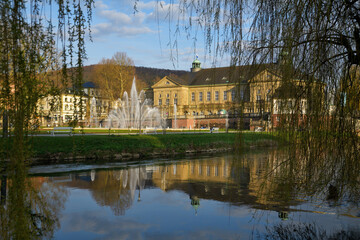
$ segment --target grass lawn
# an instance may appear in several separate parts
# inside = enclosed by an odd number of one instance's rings
[[[180,153],[186,153],[186,151],[202,152],[211,149],[227,149],[239,146],[246,147],[254,147],[275,146],[279,141],[279,137],[266,133],[245,132],[241,134],[241,144],[239,143],[239,133],[218,133],[214,134],[204,133],[182,134],[175,134],[135,135],[95,135],[61,136],[41,136],[29,137],[30,149],[32,157],[49,158],[56,156],[83,156],[87,158],[100,158],[122,153],[138,153],[143,156],[151,156],[152,153],[169,154]],[[0,143],[6,148],[10,148],[11,141],[0,139]],[[1,154],[5,155],[5,151]]]
[[[48,153],[64,152],[65,153],[75,153],[83,154],[100,151],[123,152],[143,152],[161,150],[159,151],[168,150],[180,152],[190,149],[210,148],[233,147],[236,139],[239,135],[234,133],[225,133],[207,134],[174,134],[138,135],[101,135],[54,137],[35,137],[31,139],[31,144],[35,155],[42,155]],[[241,135],[243,144],[246,147],[251,145],[266,144],[266,141],[276,141],[276,137],[272,135],[264,133],[260,133],[246,132]]]

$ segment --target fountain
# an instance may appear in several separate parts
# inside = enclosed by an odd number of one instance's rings
[[[135,78],[134,78],[130,94],[130,98],[125,90],[123,96],[123,100],[119,99],[115,105],[115,109],[110,112],[108,118],[108,127],[110,128],[114,127],[119,128],[137,128],[141,129],[141,127],[151,128],[155,128],[160,127],[161,123],[161,118],[159,109],[150,107],[151,104],[150,99],[145,99],[145,93],[143,90],[138,94],[136,89]]]
[[[97,127],[98,125],[98,121],[97,117],[98,119],[97,110],[97,105],[95,97],[94,96],[91,100],[90,105],[90,125],[93,126]]]

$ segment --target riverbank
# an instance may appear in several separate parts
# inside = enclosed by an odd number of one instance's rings
[[[248,149],[259,147],[272,147],[277,146],[280,142],[279,137],[266,133],[245,132],[241,134],[241,141],[239,141],[239,133],[195,134],[175,134],[137,135],[97,135],[42,137],[34,137],[29,139],[31,154],[30,165],[69,162],[90,162],[117,161],[135,159],[144,159],[164,157],[169,157],[177,155],[184,155],[208,153],[214,153],[232,151],[238,148]]]

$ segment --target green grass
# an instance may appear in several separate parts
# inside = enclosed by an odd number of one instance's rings
[[[36,156],[48,153],[55,153],[59,152],[70,153],[76,152],[80,154],[85,154],[90,152],[99,151],[126,152],[139,152],[171,150],[172,151],[185,151],[189,149],[231,147],[234,145],[237,134],[231,133],[220,133],[216,134],[168,134],[164,135],[160,134],[154,135],[121,135],[117,136],[111,135],[99,135],[64,137],[34,137],[31,141],[33,150]],[[272,135],[264,133],[254,133],[249,132],[241,134],[244,146],[244,147],[266,141],[275,141],[276,137]]]
[[[64,157],[71,156],[83,156],[87,158],[105,158],[109,156],[113,156],[120,153],[138,153],[142,156],[151,156],[152,153],[167,154],[185,153],[187,151],[201,152],[205,150],[212,149],[230,148],[235,147],[239,134],[233,133],[218,133],[214,134],[204,133],[196,133],[194,134],[175,134],[137,135],[93,135],[71,136],[58,136],[54,137],[50,136],[42,137],[41,136],[31,137],[29,141],[32,154],[33,157],[48,158],[50,159],[55,156],[60,156]],[[279,142],[279,138],[270,134],[264,133],[245,132],[241,134],[241,143],[242,147],[271,146]],[[10,149],[10,143],[4,139],[0,139],[0,143]]]

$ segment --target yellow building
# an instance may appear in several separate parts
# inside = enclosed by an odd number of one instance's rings
[[[160,109],[164,117],[172,120],[177,119],[177,127],[226,127],[236,127],[236,117],[241,114],[246,117],[246,127],[250,127],[250,119],[263,119],[271,113],[271,97],[274,92],[280,85],[280,75],[276,73],[275,65],[271,64],[245,65],[243,66],[201,69],[201,63],[196,59],[192,64],[191,72],[181,77],[173,76],[167,76],[161,79],[152,86],[154,106]]]

